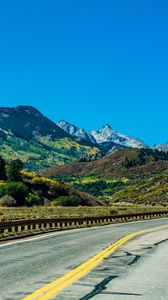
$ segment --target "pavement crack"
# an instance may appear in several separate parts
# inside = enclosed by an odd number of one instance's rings
[[[129,263],[128,264],[129,266],[134,264],[142,257],[140,255],[136,255],[133,260]]]
[[[167,241],[168,241],[168,239],[163,239],[165,240],[162,240],[154,244],[154,246],[157,246]]]
[[[149,247],[142,248],[142,250],[149,250],[153,248],[152,246],[147,246]]]
[[[130,252],[125,252],[127,256],[131,256],[134,255]]]
[[[120,295],[123,296],[121,295],[126,296],[142,296],[142,294],[134,293],[120,292],[105,292],[102,294],[107,295]]]
[[[94,290],[83,297],[78,300],[88,300],[99,294],[106,289],[107,284],[114,279],[118,277],[119,276],[109,276],[106,278],[101,282],[95,286]]]

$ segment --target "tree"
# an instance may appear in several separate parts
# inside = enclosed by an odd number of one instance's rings
[[[3,158],[0,156],[0,180],[6,180],[6,164]]]
[[[20,182],[8,182],[5,188],[5,194],[10,196],[14,198],[16,200],[16,204],[17,206],[21,206],[25,204],[25,199],[28,195],[29,190],[28,189],[28,188],[24,183]]]
[[[22,180],[22,178],[20,172],[21,171],[23,167],[23,163],[18,159],[13,161],[8,165],[7,170],[7,180],[10,182],[21,182]]]

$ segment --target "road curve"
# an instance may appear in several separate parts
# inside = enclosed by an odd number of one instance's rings
[[[14,241],[0,244],[0,299],[5,300],[9,300],[22,299],[28,295],[39,289],[43,286],[61,277],[77,267],[119,239],[129,234],[140,230],[144,230],[162,225],[168,225],[168,218],[163,219],[121,224],[117,224],[100,227],[95,227],[54,233],[41,236]],[[96,268],[86,276],[79,281],[68,287],[53,299],[80,299],[85,300],[93,298],[102,299],[101,296],[105,299],[120,299],[128,296],[121,293],[120,298],[113,298],[118,297],[115,293],[103,295],[104,287],[102,290],[103,283],[106,286],[112,284],[112,279],[116,278],[116,284],[119,284],[119,276],[115,277],[116,265],[116,261],[119,265],[125,261],[121,269],[126,270],[129,264],[127,260],[131,257],[132,260],[131,254],[129,255],[118,257],[117,251],[112,256],[105,260]],[[157,231],[154,241],[158,243],[162,240],[166,240],[167,230]],[[110,268],[103,267],[104,262],[113,258],[113,264],[110,264]],[[142,298],[144,294],[137,293],[132,293],[131,298],[136,297]],[[132,280],[130,275],[127,275],[128,282],[123,283],[126,287]],[[93,273],[97,271],[94,282],[93,276],[90,284],[90,277]],[[141,238],[135,238],[132,242],[137,242]],[[121,247],[128,247],[131,242],[128,243]],[[134,262],[136,262],[138,256],[135,255]],[[123,253],[132,253],[126,250]],[[158,299],[167,299],[168,295],[166,298],[155,298]],[[145,236],[151,236],[152,232]],[[153,251],[151,257],[155,257]],[[122,276],[120,280],[125,280]],[[134,281],[135,288],[137,283]],[[96,294],[93,290],[96,289]],[[143,252],[141,248],[139,251]],[[143,267],[141,271],[143,274]],[[164,251],[162,247],[161,250]]]

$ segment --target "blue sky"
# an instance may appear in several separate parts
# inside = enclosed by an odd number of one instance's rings
[[[142,139],[147,143],[152,144],[168,141],[168,124],[167,120],[168,104],[168,1],[159,0],[119,0],[115,1],[111,0],[28,0],[7,0],[1,1],[0,18],[0,106],[13,106],[21,104],[34,105],[54,121],[64,119],[87,129],[97,129],[105,123],[109,123],[114,129]]]

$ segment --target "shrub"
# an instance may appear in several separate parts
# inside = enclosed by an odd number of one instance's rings
[[[27,197],[25,198],[25,202],[27,206],[39,205],[43,204],[43,200],[40,198],[41,197],[32,193],[29,193]]]
[[[0,206],[4,206],[11,207],[16,206],[16,200],[12,197],[8,195],[6,195],[1,198],[0,199]]]
[[[37,176],[36,175],[34,172],[30,172],[23,170],[21,170],[20,173],[21,174],[27,178],[32,179]]]
[[[83,201],[82,200],[79,196],[75,195],[73,196],[61,196],[56,199],[57,200],[59,205],[64,206],[76,206],[83,205]]]
[[[33,178],[32,181],[33,184],[42,185],[49,185],[55,187],[59,187],[61,186],[60,183],[54,180],[52,180],[48,178],[42,177],[37,177],[37,176]]]
[[[5,187],[5,194],[10,196],[14,198],[16,201],[18,206],[21,206],[25,204],[25,199],[28,194],[28,189],[26,185],[24,183],[20,182],[9,182],[11,183],[7,183]]]
[[[5,183],[1,183],[0,186],[0,198],[4,196],[5,194],[6,196],[6,184]]]

